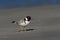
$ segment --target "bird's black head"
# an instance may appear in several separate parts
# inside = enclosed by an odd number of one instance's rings
[[[31,20],[31,16],[26,16],[27,20],[30,21]]]

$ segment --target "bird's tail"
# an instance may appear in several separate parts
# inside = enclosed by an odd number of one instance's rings
[[[16,21],[12,21],[12,23],[16,24]]]

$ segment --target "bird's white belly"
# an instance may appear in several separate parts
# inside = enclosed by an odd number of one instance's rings
[[[25,26],[27,25],[31,22],[26,21],[21,23],[18,25]]]

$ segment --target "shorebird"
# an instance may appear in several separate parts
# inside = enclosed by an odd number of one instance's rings
[[[19,30],[22,31],[26,31],[25,27],[31,22],[31,16],[26,16],[26,17],[18,21],[12,21],[12,23],[18,24],[20,26]]]

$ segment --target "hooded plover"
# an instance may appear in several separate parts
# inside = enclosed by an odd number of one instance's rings
[[[19,30],[22,31],[26,31],[25,27],[31,22],[31,16],[26,16],[26,17],[18,21],[12,21],[12,23],[18,24],[20,26]]]

